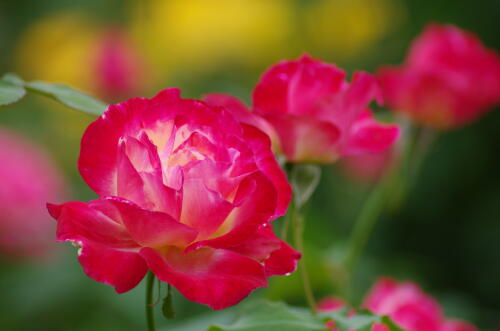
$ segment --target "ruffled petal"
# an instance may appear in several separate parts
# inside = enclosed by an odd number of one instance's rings
[[[233,205],[224,199],[220,193],[208,189],[202,179],[185,179],[183,187],[183,198],[182,205],[181,222],[197,230],[199,234],[197,239],[204,239],[211,235],[225,220],[233,208]]]
[[[149,248],[143,248],[140,253],[144,258],[152,271],[159,279],[172,285],[180,291],[189,300],[207,305],[214,309],[220,310],[236,304],[249,295],[252,290],[267,285],[263,267],[257,261],[230,251],[218,249],[204,248],[186,253],[174,248],[162,252]]]
[[[239,245],[249,237],[256,232],[259,227],[273,219],[276,207],[275,189],[267,178],[261,173],[255,172],[242,180],[235,195],[233,203],[235,207],[217,230],[209,238],[194,243],[186,248],[186,251],[196,250],[201,247],[206,246],[214,248],[231,248]]]
[[[105,283],[114,287],[117,293],[123,293],[129,291],[139,284],[145,275],[148,269],[145,260],[136,252],[126,251],[113,249],[102,245],[97,245],[83,241],[81,250],[79,254],[78,259],[83,268],[84,272],[91,278],[99,282]]]
[[[156,105],[170,103],[178,99],[180,91],[177,89],[166,89],[150,100],[143,98],[134,98],[118,104],[109,106],[105,113],[92,123],[87,128],[82,138],[80,155],[78,163],[80,172],[87,184],[100,196],[116,195],[117,191],[116,186],[116,172],[118,141],[121,137],[129,135],[134,136],[134,133],[142,127],[143,113],[153,107],[162,108]]]
[[[121,139],[119,143],[118,168],[117,174],[118,192],[118,196],[132,201],[140,206],[152,210],[165,212],[177,220],[180,216],[182,196],[182,191],[166,186],[163,182],[164,175],[156,146],[151,142],[146,134],[143,131],[140,135],[139,140],[130,136]],[[182,172],[169,171],[168,175],[172,178],[169,178],[169,182],[178,182],[182,183]]]
[[[248,256],[256,260],[264,263],[266,276],[285,275],[295,271],[298,261],[301,257],[301,253],[295,250],[289,245],[287,243],[276,237],[271,225],[265,224],[258,229],[251,237],[245,240],[237,246],[230,248],[231,250],[243,255]]]
[[[278,197],[275,214],[277,216],[281,216],[285,215],[292,197],[292,189],[284,172],[277,162],[275,156],[269,149],[269,139],[258,130],[256,130],[250,126],[242,125],[243,129],[243,137],[253,151],[255,156],[254,157],[257,167],[269,180],[274,185]]]
[[[261,77],[256,87],[253,92],[252,98],[253,108],[259,113],[288,113],[288,90],[290,81],[296,73],[299,66],[298,61],[282,61],[268,69]]]
[[[125,292],[135,287],[145,275],[147,267],[143,259],[138,253],[140,247],[132,238],[121,221],[120,211],[116,209],[109,200],[95,200],[88,203],[78,202],[71,202],[60,205],[48,205],[49,213],[58,220],[57,237],[58,241],[69,241],[79,247],[78,258],[86,274],[95,280],[114,286],[118,293]]]
[[[375,120],[369,110],[365,110],[359,117],[351,127],[350,129],[349,136],[346,140],[346,144],[342,148],[342,155],[355,155],[365,153],[375,153],[382,152],[391,147],[397,140],[400,134],[400,128],[396,125],[389,125],[381,123]]]
[[[133,240],[125,226],[121,222],[121,216],[114,206],[108,200],[95,200],[87,203],[76,201],[66,203],[59,205],[48,204],[49,213],[58,221],[57,228],[57,240],[62,241],[79,241],[86,240],[111,247],[118,248],[130,249],[139,247],[137,243]]]
[[[193,241],[197,235],[197,231],[181,223],[174,219],[166,213],[149,211],[142,209],[130,202],[126,200],[118,198],[109,198],[109,200],[119,211],[121,215],[123,224],[125,225],[133,239],[142,246],[151,247],[161,247],[170,245],[184,247]]]
[[[336,145],[340,137],[340,132],[337,126],[329,122],[321,121],[310,116],[284,115],[266,115],[265,117],[273,126],[276,130],[280,138],[280,143],[284,154],[290,162],[298,162],[305,161],[309,162],[328,163],[335,161],[338,157],[338,152],[336,149]]]
[[[290,245],[283,241],[279,240],[280,245],[278,249],[272,252],[268,259],[264,261],[266,274],[268,276],[282,275],[286,275],[291,273],[295,271],[297,267],[298,261],[301,257],[301,253],[293,249]]]
[[[307,55],[298,60],[299,65],[295,75],[292,76],[289,82],[288,99],[288,113],[292,114],[301,115],[311,114],[315,109],[317,104],[321,102],[326,98],[339,91],[343,84],[345,77],[345,73],[334,65],[315,60]]]
[[[230,111],[236,118],[239,122],[254,126],[268,135],[271,140],[272,148],[276,153],[281,152],[281,148],[279,145],[279,139],[275,130],[265,119],[254,112],[252,112],[238,99],[230,95],[213,93],[204,96],[204,101],[211,105],[221,106]]]

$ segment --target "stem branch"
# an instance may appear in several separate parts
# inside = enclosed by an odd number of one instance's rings
[[[297,250],[301,251],[303,253],[304,249],[303,238],[303,231],[304,227],[303,222],[303,218],[300,214],[299,211],[294,202],[290,205],[291,220],[293,231],[294,244]],[[316,316],[316,303],[314,297],[310,280],[305,263],[304,258],[298,261],[298,268],[300,272],[301,277],[307,302],[312,314]]]

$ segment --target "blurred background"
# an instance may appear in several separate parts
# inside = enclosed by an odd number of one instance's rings
[[[0,4],[0,73],[15,72],[27,80],[36,79],[69,84],[110,103],[134,96],[151,96],[164,87],[181,87],[184,97],[197,97],[210,92],[231,93],[249,103],[251,92],[261,73],[274,62],[286,58],[296,58],[304,52],[338,65],[350,73],[358,69],[373,71],[383,64],[401,64],[410,43],[428,21],[452,23],[477,34],[489,48],[500,50],[500,2],[496,0],[237,0],[105,0],[3,0]],[[110,287],[87,278],[76,260],[76,249],[68,244],[50,244],[55,236],[53,222],[37,201],[89,200],[96,197],[80,178],[76,166],[81,135],[93,118],[37,96],[29,96],[17,104],[0,109],[0,166],[0,220],[28,218],[18,210],[29,211],[31,225],[17,229],[11,224],[0,226],[0,233],[21,232],[31,231],[48,245],[16,251],[16,236],[6,236],[15,243],[0,243],[0,330],[144,330],[143,284],[126,294],[118,295]],[[500,155],[500,112],[497,108],[469,127],[441,134],[430,149],[414,188],[401,208],[390,211],[379,221],[354,279],[354,304],[358,304],[378,276],[386,275],[415,281],[442,303],[447,316],[470,320],[482,330],[500,330]],[[339,293],[338,282],[343,276],[338,269],[338,258],[362,203],[373,182],[350,171],[341,165],[323,167],[321,184],[307,210],[306,224],[306,259],[317,297]],[[227,313],[209,314],[209,309],[186,301],[176,294],[177,320],[187,330],[197,330],[196,325],[206,326],[214,320],[227,318]],[[274,278],[269,287],[252,295],[284,300],[295,305],[305,305],[298,276]],[[14,180],[10,174],[21,169],[30,174]],[[35,200],[28,206],[21,205],[27,195]],[[161,326],[175,323],[158,318]]]

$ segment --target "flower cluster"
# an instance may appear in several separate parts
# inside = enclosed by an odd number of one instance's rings
[[[440,305],[430,296],[423,292],[417,284],[410,282],[398,282],[390,278],[381,278],[375,284],[364,300],[363,307],[378,315],[387,315],[396,323],[401,327],[408,331],[477,331],[477,328],[466,322],[453,319],[448,319],[444,317]],[[328,297],[318,303],[318,309],[323,312],[331,312],[347,306],[343,300],[333,297]],[[380,323],[375,323],[372,327],[372,331],[387,331],[389,327]],[[356,315],[354,310],[351,315]]]
[[[500,101],[500,61],[495,53],[484,48],[476,38],[453,27],[433,25],[417,40],[404,67],[383,69],[379,75],[383,90],[374,76],[364,72],[355,72],[349,82],[343,70],[307,55],[275,64],[262,75],[252,94],[252,106],[248,107],[235,97],[223,94],[208,94],[202,100],[182,99],[177,88],[166,89],[151,99],[136,98],[110,106],[103,115],[88,127],[82,139],[79,169],[85,181],[100,197],[87,203],[75,201],[59,205],[48,204],[49,212],[57,221],[57,240],[71,242],[80,248],[78,257],[88,277],[112,285],[120,293],[135,288],[149,269],[159,279],[174,286],[188,299],[219,310],[236,304],[258,287],[267,286],[267,277],[288,274],[296,269],[301,254],[274,234],[271,222],[285,214],[292,197],[291,188],[273,153],[279,153],[290,163],[332,163],[344,157],[360,157],[352,160],[367,177],[378,177],[393,158],[392,148],[400,133],[399,126],[378,121],[370,109],[370,102],[382,103],[385,95],[391,107],[426,125],[445,128],[466,124]],[[374,288],[365,301],[365,307],[378,314],[390,315],[399,325],[411,331],[439,331],[476,330],[465,323],[444,319],[438,304],[413,284],[383,279]],[[107,64],[115,61],[120,45],[110,45],[109,57],[100,60],[109,70],[109,82],[122,81],[119,70]],[[345,305],[342,301],[330,301],[320,304],[320,310],[332,310]],[[384,331],[387,327],[379,323],[373,330]]]

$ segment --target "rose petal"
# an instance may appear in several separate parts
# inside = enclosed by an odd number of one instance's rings
[[[91,278],[99,282],[105,283],[114,287],[117,293],[123,293],[129,291],[139,284],[145,275],[148,269],[145,261],[137,252],[133,252],[113,249],[102,245],[96,245],[89,242],[83,241],[81,251],[79,254],[78,259],[82,266],[85,273]]]
[[[232,96],[224,94],[213,93],[204,96],[204,101],[211,105],[221,106],[230,111],[236,118],[239,122],[254,126],[268,135],[271,140],[273,150],[277,152],[281,152],[281,148],[279,145],[279,139],[275,130],[265,119],[254,112],[252,112],[238,99]]]
[[[48,204],[48,209],[51,215],[58,221],[57,232],[57,239],[60,241],[77,240],[87,240],[114,248],[138,248],[137,244],[132,238],[125,227],[121,222],[121,216],[114,206],[107,200],[96,200],[86,203],[75,201],[66,203],[59,205]]]
[[[266,276],[283,275],[289,274],[295,270],[297,266],[297,262],[301,257],[301,253],[295,250],[285,242],[275,236],[272,225],[266,224],[259,227],[257,231],[238,245],[229,249],[262,262],[264,263]]]
[[[249,145],[254,153],[255,162],[259,170],[266,175],[266,176],[274,186],[278,195],[275,216],[284,216],[292,197],[292,189],[284,172],[276,160],[275,156],[268,147],[269,145],[269,139],[260,131],[250,126],[242,125],[243,129],[243,137]]]
[[[142,209],[128,201],[118,198],[109,198],[109,200],[120,212],[122,217],[122,221],[136,242],[142,246],[149,247],[158,247],[170,245],[184,247],[196,238],[197,231],[177,221],[167,214],[160,212],[155,212]]]
[[[57,237],[58,241],[69,241],[80,247],[78,257],[86,274],[95,280],[114,286],[118,293],[125,292],[135,287],[145,275],[147,268],[143,259],[138,253],[139,246],[130,236],[121,222],[121,215],[109,200],[95,200],[86,204],[82,202],[70,202],[60,205],[48,205],[49,213],[58,220]]]
[[[282,61],[267,70],[262,76],[253,92],[252,99],[254,108],[257,112],[262,114],[267,113],[284,113],[288,112],[288,92],[289,82],[295,74],[299,65],[298,65],[297,61]]]
[[[211,235],[225,220],[233,208],[233,205],[225,200],[220,193],[208,189],[201,179],[185,179],[183,187],[183,198],[182,205],[181,222],[197,230],[199,234],[198,238],[203,239]]]
[[[332,123],[321,121],[309,116],[285,115],[265,115],[265,117],[273,126],[276,130],[280,139],[280,143],[284,154],[290,162],[300,162],[302,161],[326,163],[335,161],[339,157],[335,147],[340,137],[340,133],[338,127]]]
[[[353,155],[365,153],[377,153],[382,152],[393,145],[400,135],[400,131],[399,126],[383,124],[374,119],[369,110],[366,110],[355,123],[351,126],[348,139],[341,152],[345,155]]]
[[[80,156],[78,162],[80,173],[88,185],[100,196],[116,195],[116,172],[118,141],[121,137],[129,135],[133,136],[136,131],[141,127],[141,119],[144,112],[153,105],[171,103],[178,99],[180,91],[177,89],[166,89],[161,92],[151,100],[143,98],[134,98],[118,104],[109,106],[105,113],[92,123],[87,128],[82,138]],[[156,107],[162,109],[165,107]]]
[[[180,291],[189,300],[207,305],[217,310],[226,308],[237,303],[249,295],[252,290],[267,284],[263,268],[258,262],[249,258],[227,250],[204,248],[186,253],[176,249],[169,249],[162,253],[150,248],[143,248],[140,253],[147,262],[148,266],[159,279],[172,285]]]
[[[312,114],[316,107],[322,100],[339,91],[345,78],[345,73],[333,65],[312,59],[307,54],[297,61],[299,64],[296,72],[291,78],[289,82],[288,93],[288,113],[299,115]]]

